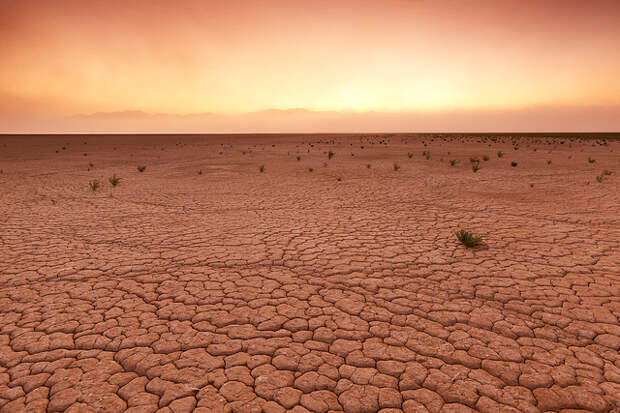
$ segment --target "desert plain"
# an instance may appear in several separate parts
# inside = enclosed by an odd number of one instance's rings
[[[618,136],[516,135],[307,134],[301,135],[142,135],[0,136],[0,411],[5,412],[382,412],[620,412],[620,142]],[[461,228],[483,237],[485,245],[467,249],[454,235]],[[115,187],[108,179],[115,175],[120,179]]]

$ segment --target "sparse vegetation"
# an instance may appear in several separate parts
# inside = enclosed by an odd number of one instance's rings
[[[497,154],[498,157],[501,158],[503,157],[503,153],[502,151],[498,151]]]
[[[114,187],[118,185],[119,184],[121,179],[114,174],[113,176],[109,178],[109,180],[110,184]]]
[[[309,172],[313,172],[313,168],[310,167],[308,170]]]
[[[259,167],[259,171],[262,173],[264,172],[265,168],[265,166],[264,165],[260,165]]]
[[[145,171],[146,167],[147,166],[137,166],[137,170],[142,173],[143,172]]]
[[[592,157],[588,157],[588,162],[590,163],[594,163],[596,162],[595,159],[590,158]]]
[[[407,155],[410,160],[413,156],[413,153],[408,153]]]
[[[400,168],[400,166],[396,163],[394,163],[393,166],[394,171],[398,171]]]
[[[455,165],[457,161],[456,159],[453,159],[449,161],[451,166],[455,166]]]
[[[367,169],[370,169],[371,168],[371,164],[367,164]]]
[[[488,155],[483,155],[482,159],[484,160],[482,161],[489,161],[489,159],[490,159]]]
[[[198,175],[202,175],[202,169],[201,168],[198,172]]]
[[[552,162],[552,160],[548,160],[547,163],[549,166]]]
[[[472,248],[480,246],[486,245],[483,240],[481,236],[476,236],[470,232],[462,229],[456,231],[455,234],[458,240],[464,245],[468,248]]]
[[[337,177],[337,181],[339,182],[343,180],[342,179],[341,177]]]
[[[518,164],[517,162],[513,161],[512,160],[511,165],[512,167],[516,167]]]
[[[91,190],[95,191],[100,187],[100,183],[99,181],[95,179],[95,180],[89,182],[89,187],[90,185]]]
[[[301,156],[297,156],[296,158],[298,162],[299,161],[301,160]]]
[[[423,155],[428,161],[430,158],[430,152],[426,151],[423,151]]]
[[[607,170],[603,170],[600,175],[597,176],[596,179],[599,183],[602,183],[605,177],[611,175],[612,173],[611,171]]]
[[[474,173],[478,171],[480,169],[479,164],[480,166],[480,161],[478,158],[474,157],[470,157],[470,161],[472,169],[472,170]]]
[[[332,151],[329,151],[328,154],[328,159],[331,160],[333,158],[334,154]]]

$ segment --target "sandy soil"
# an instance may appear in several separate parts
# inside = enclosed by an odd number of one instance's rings
[[[620,411],[620,143],[561,139],[497,139],[388,136],[313,136],[154,136],[0,137],[0,410],[4,412],[107,411],[158,412],[463,412]],[[483,235],[488,248],[468,249],[459,244],[453,232],[461,227]],[[480,170],[474,174],[468,158],[480,157]],[[114,189],[107,179],[115,173],[122,180]],[[103,184],[96,192],[88,187],[94,178]],[[604,168],[614,173],[596,181]]]

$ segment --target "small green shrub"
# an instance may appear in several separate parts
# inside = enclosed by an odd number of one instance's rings
[[[329,151],[328,154],[328,159],[331,160],[333,158],[334,154],[332,151]]]
[[[114,187],[118,185],[119,184],[121,179],[114,174],[113,176],[109,178],[109,180],[110,184]]]
[[[482,159],[484,160],[482,161],[489,161],[489,159],[490,159],[488,155],[483,155]]]
[[[456,159],[453,159],[449,161],[451,166],[455,166],[455,165],[457,161]]]
[[[464,245],[468,248],[472,248],[485,245],[484,241],[483,241],[482,237],[473,235],[471,232],[461,229],[457,231],[456,230],[455,234],[458,240]]]
[[[137,166],[137,170],[142,173],[143,172],[145,171],[146,167],[147,166]]]
[[[498,151],[497,154],[498,157],[501,158],[503,157],[503,153],[502,151]]]
[[[264,172],[265,168],[265,166],[264,165],[260,165],[259,167],[259,171],[262,173]]]
[[[593,160],[590,156],[588,159],[589,164],[590,163],[594,163],[596,162],[594,158]]]
[[[299,161],[301,160],[301,156],[297,156],[296,158],[298,162]]]
[[[393,166],[394,171],[398,171],[400,168],[400,166],[396,163],[394,163]]]
[[[511,165],[512,167],[516,167],[518,164],[517,162],[513,161],[512,160]]]
[[[95,180],[89,182],[89,187],[90,185],[91,190],[95,191],[100,187],[100,183],[99,181],[95,179]]]

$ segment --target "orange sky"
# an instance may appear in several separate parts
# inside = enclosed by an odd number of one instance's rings
[[[556,108],[560,111],[582,107],[607,113],[620,105],[620,1],[522,0],[227,0],[62,0],[0,0],[0,123],[0,132],[44,131],[46,120],[53,131],[69,130],[76,114],[128,111],[178,115],[209,112],[230,115],[229,120],[244,113],[269,109],[305,108],[314,111],[429,113],[436,117],[444,113],[446,129],[452,128],[449,115],[474,111],[483,123],[485,114],[511,110],[542,115]],[[120,124],[112,117],[84,127],[104,131]],[[595,115],[590,125],[586,119],[582,126],[596,131],[602,127]],[[561,120],[549,120],[550,129],[563,130]]]

